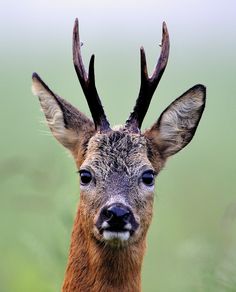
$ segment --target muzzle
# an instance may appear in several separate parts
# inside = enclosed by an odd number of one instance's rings
[[[139,225],[135,219],[133,212],[130,208],[120,203],[113,203],[113,204],[103,207],[101,211],[98,219],[96,223],[96,227],[98,228],[100,234],[102,234],[105,240],[114,240],[127,241],[134,233],[137,229]]]

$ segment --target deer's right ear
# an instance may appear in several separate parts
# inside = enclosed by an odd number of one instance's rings
[[[206,92],[206,88],[202,85],[196,85],[187,91],[173,102],[161,115],[157,122],[148,130],[144,134],[151,142],[153,148],[157,149],[161,156],[165,159],[181,150],[183,148],[190,142],[194,135],[203,112],[205,105]]]
[[[75,149],[86,137],[94,135],[95,131],[95,127],[93,122],[82,113],[66,101],[52,92],[49,88],[36,73],[33,73],[32,78],[33,83],[32,88],[34,95],[38,96],[41,106],[46,118],[49,127],[55,137],[63,146],[67,148],[73,152]]]

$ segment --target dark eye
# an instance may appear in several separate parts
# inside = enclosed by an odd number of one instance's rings
[[[82,185],[86,185],[90,183],[92,179],[92,174],[87,170],[80,170],[79,172],[80,176],[80,180]]]
[[[142,181],[145,185],[150,186],[152,186],[154,183],[155,175],[153,171],[151,170],[147,170],[149,171],[145,171],[142,175]]]

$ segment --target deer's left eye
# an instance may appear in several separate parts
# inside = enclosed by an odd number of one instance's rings
[[[147,170],[149,171],[145,171],[142,175],[142,182],[147,186],[153,186],[154,184],[155,178],[155,174],[153,170]]]
[[[86,185],[90,183],[92,179],[92,175],[90,171],[86,170],[80,170],[79,172],[80,176],[80,180],[82,185]]]

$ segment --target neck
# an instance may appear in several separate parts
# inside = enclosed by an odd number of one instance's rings
[[[84,226],[81,213],[79,208],[75,221],[72,234],[69,258],[62,290],[64,292],[84,292],[88,291],[95,292],[99,291],[103,292],[108,291],[112,291],[137,292],[141,291],[141,268],[143,256],[145,248],[145,241],[122,248],[115,248],[99,243],[93,238],[91,236]]]

